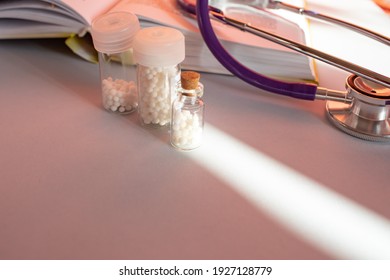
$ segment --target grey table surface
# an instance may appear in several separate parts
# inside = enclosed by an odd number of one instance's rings
[[[336,129],[326,120],[325,101],[310,102],[277,96],[257,90],[234,77],[202,73],[202,81],[205,87],[206,121],[203,146],[191,152],[179,152],[170,146],[167,131],[141,127],[136,114],[114,115],[104,110],[101,104],[98,66],[78,58],[65,47],[61,40],[7,40],[0,43],[0,259],[323,259],[346,258],[390,258],[390,145],[364,141],[347,135]],[[318,63],[320,86],[342,89],[346,73]],[[321,38],[314,36],[314,41],[319,42]]]

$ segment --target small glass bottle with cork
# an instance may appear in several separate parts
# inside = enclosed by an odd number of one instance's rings
[[[170,141],[172,146],[180,150],[192,150],[199,147],[202,142],[204,126],[204,111],[205,105],[202,99],[204,89],[203,84],[199,82],[200,78],[200,74],[193,71],[183,71],[181,74],[181,78],[177,88],[178,96],[174,102],[172,108],[172,112],[170,136]]]

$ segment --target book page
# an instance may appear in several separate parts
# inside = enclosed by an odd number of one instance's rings
[[[112,11],[119,10],[126,10],[134,13],[142,20],[150,21],[174,27],[183,30],[199,33],[197,23],[195,18],[179,8],[175,0],[168,0],[164,1],[154,0],[121,0],[112,9]],[[228,15],[238,19],[251,22],[256,26],[266,31],[280,35],[301,43],[305,43],[305,31],[299,26],[302,24],[308,24],[301,17],[293,14],[287,19],[279,15],[279,11],[271,12],[260,12],[254,9],[249,9],[242,5],[232,5],[224,10]],[[218,37],[222,40],[259,47],[276,49],[286,51],[291,51],[285,48],[267,40],[217,21],[213,21],[213,27]],[[304,0],[289,0],[285,2],[300,5],[304,5]]]
[[[61,37],[65,37],[73,33],[77,33],[85,28],[86,22],[82,17],[70,8],[60,1],[38,0],[21,0],[17,1],[0,1],[0,39],[21,38]]]
[[[115,3],[116,5],[117,0],[53,0],[53,2],[62,2],[66,4],[82,16],[88,24],[89,25],[91,24],[93,19],[97,16],[104,13],[110,9]]]
[[[74,33],[75,27],[60,26],[43,22],[20,20],[14,20],[0,19],[0,39],[17,39],[24,38],[22,39],[35,38],[67,38],[70,34]]]
[[[13,1],[9,0],[7,1],[0,1],[0,39],[9,38],[28,38],[51,37],[59,37],[68,36],[72,34],[77,34],[82,37],[87,32],[92,21],[96,16],[104,13],[110,9],[118,0],[25,0]],[[44,29],[46,24],[47,30]]]
[[[110,11],[126,11],[131,12],[135,14],[142,20],[149,21],[166,25],[189,31],[197,32],[198,31],[197,27],[192,20],[186,17],[178,7],[176,4],[176,0],[167,0],[163,1],[157,0],[120,0],[117,5],[115,5]]]

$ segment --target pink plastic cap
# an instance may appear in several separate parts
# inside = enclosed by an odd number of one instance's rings
[[[140,29],[140,25],[137,16],[131,13],[127,12],[111,12],[98,17],[92,22],[91,31],[94,46],[97,51],[104,53],[115,53],[122,52],[132,47],[132,42],[136,34]]]
[[[133,48],[134,59],[136,63],[147,66],[153,67],[177,65],[183,61],[185,57],[185,39],[183,34],[179,30],[168,27],[157,26],[155,27],[144,28],[137,33],[134,39]]]

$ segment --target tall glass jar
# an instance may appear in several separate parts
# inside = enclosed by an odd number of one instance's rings
[[[135,111],[138,105],[138,101],[136,81],[136,68],[133,59],[132,43],[135,35],[140,29],[140,25],[138,19],[134,14],[126,12],[111,12],[113,13],[104,14],[92,21],[91,32],[95,49],[98,50],[101,85],[103,107],[110,112],[125,114]]]
[[[172,101],[176,98],[176,86],[180,78],[180,64],[185,58],[185,40],[183,34],[178,30],[172,28],[159,26],[142,29],[138,32],[134,40],[134,58],[137,64],[137,75],[138,97],[139,104],[138,113],[142,124],[148,126],[167,127],[171,119]]]
[[[172,108],[172,115],[170,135],[170,139],[171,145],[180,150],[191,150],[200,146],[202,142],[204,125],[204,112],[205,104],[201,97],[203,96],[203,84],[199,82],[200,75],[197,72],[187,71],[181,73],[181,80],[178,86],[178,97],[174,102]]]

